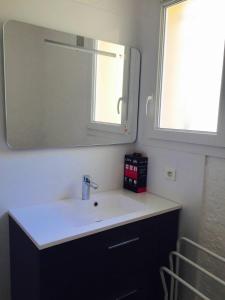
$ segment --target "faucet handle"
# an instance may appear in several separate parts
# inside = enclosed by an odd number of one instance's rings
[[[96,183],[92,181],[91,180],[91,176],[89,175],[83,175],[83,182],[84,182],[90,185],[90,187],[91,187],[96,190],[98,189],[99,185]]]
[[[93,189],[97,190],[99,186],[98,184],[92,181],[90,181],[90,185]]]

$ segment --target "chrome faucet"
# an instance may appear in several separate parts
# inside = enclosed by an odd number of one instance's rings
[[[90,175],[84,175],[82,179],[82,200],[89,200],[90,198],[90,189],[91,187],[96,190],[97,188],[98,190],[98,186],[95,182],[91,181],[91,179]]]

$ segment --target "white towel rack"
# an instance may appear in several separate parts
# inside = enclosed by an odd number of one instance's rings
[[[179,265],[181,260],[188,264],[197,270],[209,277],[216,282],[220,284],[225,288],[225,281],[218,277],[201,266],[200,265],[181,254],[181,244],[186,243],[190,245],[198,250],[203,252],[217,260],[225,264],[225,258],[215,253],[195,242],[185,237],[181,237],[177,242],[177,250],[170,253],[169,258],[169,263],[170,269],[166,267],[161,267],[160,272],[164,293],[164,300],[178,300],[178,283],[180,283],[191,291],[201,299],[206,300],[213,300],[208,297],[201,292],[195,287],[180,277],[179,273],[179,269],[180,269]],[[170,290],[170,294],[169,296],[168,288],[165,277],[165,273],[171,277]],[[176,260],[176,265],[174,265],[174,257]]]

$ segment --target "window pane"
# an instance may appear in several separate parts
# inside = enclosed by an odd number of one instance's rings
[[[122,100],[120,103],[120,108],[118,112],[117,108],[118,102],[121,97],[123,97],[123,87],[124,65],[124,59],[125,47],[120,45],[113,44],[101,41],[98,41],[97,48],[98,50],[113,53],[115,53],[115,56],[96,55],[96,72],[95,95],[94,121],[99,122],[112,123],[117,124],[121,124],[122,120]]]
[[[160,127],[163,128],[200,131],[217,132],[218,115],[221,85],[224,52],[225,20],[224,14],[225,8],[225,0],[187,0],[186,1],[167,7],[166,14],[163,71],[161,99]]]

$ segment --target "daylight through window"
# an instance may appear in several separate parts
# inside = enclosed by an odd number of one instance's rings
[[[217,127],[219,111],[219,104],[220,100],[224,53],[225,25],[225,0],[187,0],[165,7],[165,14],[164,43],[162,59],[160,85],[160,92],[159,127],[168,129],[210,132],[217,132]]]

